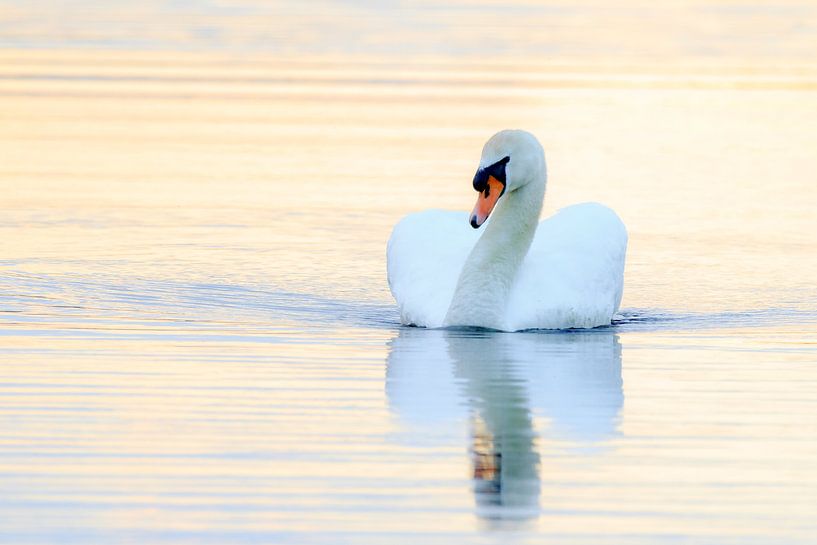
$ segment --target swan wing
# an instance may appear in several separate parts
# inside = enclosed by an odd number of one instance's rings
[[[626,228],[614,211],[598,203],[584,203],[565,208],[540,223],[529,251],[519,271],[510,296],[507,313],[509,330],[587,328],[610,324],[613,315],[618,309],[622,297],[624,264],[627,242]]]
[[[398,306],[403,324],[427,327],[441,327],[452,298],[460,272],[467,257],[480,234],[469,226],[467,213],[438,210],[428,210],[406,216],[393,229],[387,248],[387,265],[389,286]]]

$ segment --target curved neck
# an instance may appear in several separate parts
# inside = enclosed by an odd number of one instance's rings
[[[543,171],[540,178],[524,185],[517,190],[507,193],[498,204],[484,232],[470,253],[462,269],[455,292],[444,322],[444,326],[473,326],[504,330],[507,301],[518,270],[531,244],[537,228],[545,191],[545,176]]]

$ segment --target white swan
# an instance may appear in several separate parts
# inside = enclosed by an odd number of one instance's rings
[[[435,210],[429,210],[407,216],[396,225],[388,242],[387,263],[390,290],[398,303],[402,324],[426,327],[473,326],[501,330],[588,328],[609,324],[621,301],[627,236],[625,226],[611,209],[596,203],[585,203],[565,208],[538,224],[546,186],[546,167],[543,148],[532,134],[518,130],[504,130],[492,136],[485,145],[473,184],[479,195],[473,214]],[[491,218],[483,232],[474,230],[487,220],[490,214]]]

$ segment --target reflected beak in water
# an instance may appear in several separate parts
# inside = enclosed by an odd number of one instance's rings
[[[480,168],[474,176],[473,185],[474,189],[479,192],[477,202],[470,216],[470,224],[475,229],[481,226],[487,219],[496,205],[500,197],[504,194],[506,187],[506,178],[505,167],[510,160],[510,157],[506,157],[485,168]]]

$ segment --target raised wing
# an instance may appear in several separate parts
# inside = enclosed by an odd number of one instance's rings
[[[627,234],[623,223],[611,209],[596,203],[585,203],[565,208],[540,224],[531,247],[520,269],[510,297],[507,315],[510,329],[586,328],[609,324],[621,301]]]
[[[393,229],[387,248],[387,264],[390,289],[398,304],[403,324],[427,327],[441,327],[450,303],[462,266],[480,233],[469,226],[467,213],[437,210],[427,210],[406,216]]]

